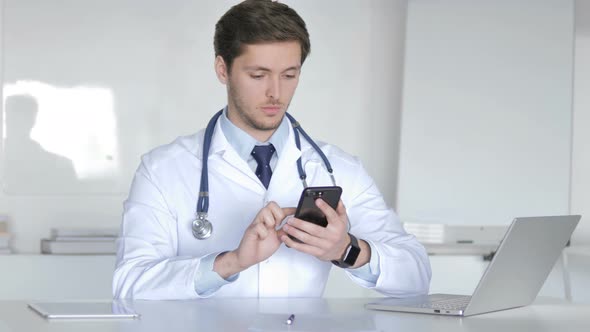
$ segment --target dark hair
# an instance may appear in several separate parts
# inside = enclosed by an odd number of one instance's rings
[[[310,41],[305,22],[293,9],[284,4],[268,0],[247,0],[232,7],[220,18],[215,27],[214,46],[216,56],[220,55],[226,64],[229,73],[234,59],[243,53],[243,44],[253,44],[269,42],[292,41],[298,41],[301,47],[301,65],[310,52]]]

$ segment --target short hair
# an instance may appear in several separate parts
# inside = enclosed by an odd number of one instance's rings
[[[257,44],[271,42],[294,41],[299,42],[301,49],[301,65],[310,53],[310,39],[305,23],[295,10],[284,4],[269,0],[247,0],[232,7],[220,18],[215,27],[214,46],[216,56],[221,56],[230,71],[234,59],[242,54],[244,44]]]

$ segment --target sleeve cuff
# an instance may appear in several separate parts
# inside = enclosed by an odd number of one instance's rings
[[[355,269],[345,269],[349,272],[356,277],[365,281],[372,284],[376,284],[380,274],[379,261],[379,255],[377,250],[375,250],[374,245],[370,241],[366,241],[371,249],[371,254],[370,261],[362,266]]]
[[[195,290],[199,296],[207,296],[211,295],[223,286],[233,282],[238,279],[239,273],[232,275],[227,279],[223,279],[217,272],[213,271],[214,263],[216,258],[221,252],[219,253],[213,253],[201,258],[199,266],[198,266],[194,284]]]

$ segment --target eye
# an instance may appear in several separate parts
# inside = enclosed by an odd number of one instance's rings
[[[259,80],[263,78],[265,76],[262,74],[250,74],[250,77],[254,79]]]
[[[294,79],[298,76],[295,74],[284,74],[283,77],[287,79]]]

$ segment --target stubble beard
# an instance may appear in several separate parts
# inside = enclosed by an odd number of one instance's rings
[[[245,124],[249,127],[256,130],[261,131],[273,131],[277,129],[280,125],[283,119],[284,115],[274,121],[270,123],[263,122],[256,119],[247,111],[247,107],[240,97],[238,93],[229,85],[228,90],[229,99],[232,101],[235,108],[236,113]],[[275,101],[276,102],[269,102],[268,104],[281,104]]]

